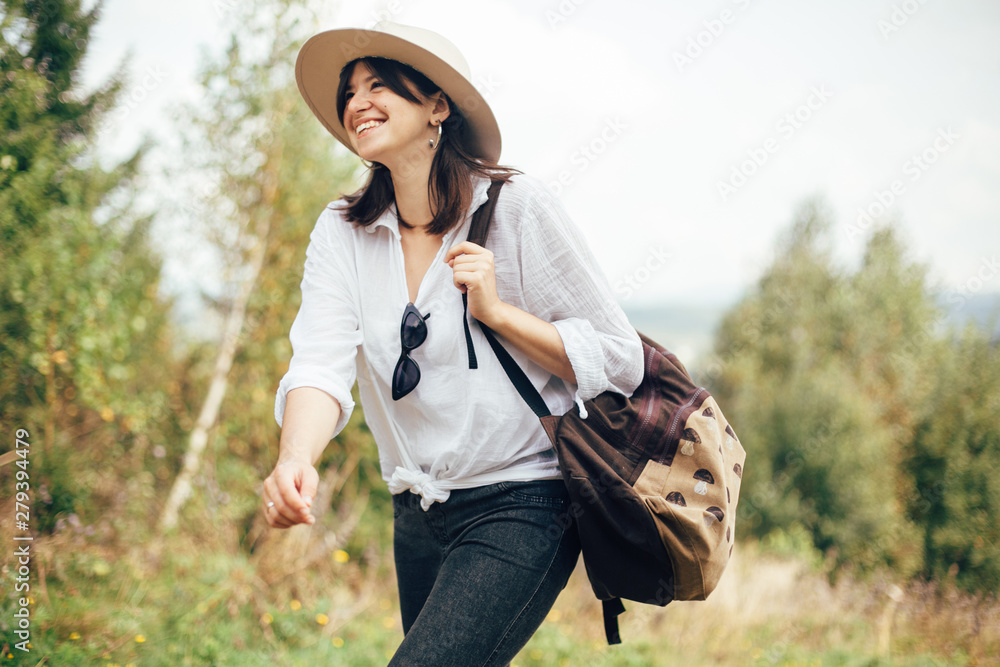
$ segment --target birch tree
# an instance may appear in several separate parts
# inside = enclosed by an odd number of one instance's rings
[[[286,335],[299,303],[298,287],[309,233],[323,207],[349,188],[358,161],[347,157],[323,131],[299,97],[294,79],[294,59],[303,40],[318,28],[314,17],[301,1],[275,0],[233,8],[234,34],[223,59],[206,67],[200,82],[205,94],[201,105],[180,114],[180,126],[190,128],[185,135],[186,174],[177,174],[203,193],[195,205],[181,210],[193,221],[197,235],[214,248],[224,268],[222,297],[215,299],[224,311],[224,328],[199,417],[192,428],[180,470],[161,513],[159,528],[165,532],[177,525],[180,510],[196,485],[204,485],[208,507],[242,517],[256,510],[256,489],[275,457],[278,431],[273,416],[273,393],[290,353]],[[229,478],[221,482],[205,456],[214,442],[227,454],[221,463]]]

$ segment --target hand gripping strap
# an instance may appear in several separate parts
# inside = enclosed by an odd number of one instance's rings
[[[541,396],[523,371],[498,340],[490,328],[479,321],[480,327],[509,378],[525,402],[539,418],[550,416],[550,412]],[[484,247],[487,238],[498,195],[505,181],[497,180],[492,183],[488,192],[488,200],[474,214],[468,239],[471,242]],[[463,304],[465,308],[464,322],[471,369],[478,368],[469,326],[469,319],[467,309],[467,296],[463,293]]]
[[[474,213],[468,237],[468,241],[484,247],[500,190],[504,183],[501,179],[492,182],[487,194],[487,201]],[[467,293],[463,293],[463,321],[468,353],[470,369],[478,369],[478,363],[469,325]]]

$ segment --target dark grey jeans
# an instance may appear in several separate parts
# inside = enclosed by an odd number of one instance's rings
[[[453,491],[446,503],[435,503],[426,512],[420,508],[420,496],[407,492],[394,496],[394,552],[405,636],[389,666],[470,667],[506,665],[531,638],[563,589],[577,561],[580,548],[576,532],[570,521],[568,496],[561,479],[530,482],[505,482],[476,488]]]

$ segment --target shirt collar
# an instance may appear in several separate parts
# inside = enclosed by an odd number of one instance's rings
[[[488,200],[488,190],[491,182],[490,178],[473,174],[473,193],[471,205],[462,223],[452,230],[462,228],[474,212]],[[396,238],[400,238],[399,225],[395,204],[392,204],[371,224],[363,228],[370,233],[374,233],[378,227],[388,228]]]

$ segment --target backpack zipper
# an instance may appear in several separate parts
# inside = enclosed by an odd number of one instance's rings
[[[667,446],[669,447],[673,441],[675,432],[682,413],[686,411],[697,399],[705,390],[704,388],[698,388],[691,396],[687,402],[677,410],[672,419],[665,441]],[[664,457],[658,462],[663,462]]]

